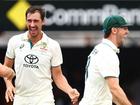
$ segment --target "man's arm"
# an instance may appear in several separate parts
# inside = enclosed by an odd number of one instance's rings
[[[73,104],[77,102],[80,94],[79,93],[77,90],[72,88],[68,83],[68,82],[62,72],[61,67],[62,66],[56,66],[58,67],[53,67],[52,70],[52,76],[54,81],[58,88],[62,90],[63,91],[68,94]]]
[[[10,80],[12,80],[15,75],[14,70],[8,67],[1,64],[0,65],[0,75],[1,77],[5,77]]]
[[[6,86],[7,90],[6,88],[5,96],[6,102],[13,101],[15,90],[15,88],[12,83],[12,80],[7,80],[9,79],[5,78],[4,79]],[[14,61],[14,60],[7,57],[5,57],[4,65],[10,68],[12,68]]]
[[[117,105],[132,105],[130,101],[128,99],[125,93],[121,87],[120,87],[118,78],[112,77],[106,77],[106,81],[107,81],[109,87],[113,97],[113,102]]]

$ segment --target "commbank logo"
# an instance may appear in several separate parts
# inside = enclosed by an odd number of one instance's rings
[[[28,64],[35,64],[39,61],[38,57],[32,54],[28,54],[30,55],[26,55],[24,59]]]

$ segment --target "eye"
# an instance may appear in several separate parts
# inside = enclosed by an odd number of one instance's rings
[[[29,19],[26,21],[29,23],[31,23],[31,20]]]
[[[35,24],[36,23],[40,20],[34,20]]]

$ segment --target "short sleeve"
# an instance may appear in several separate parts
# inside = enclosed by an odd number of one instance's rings
[[[62,64],[63,63],[62,54],[60,46],[58,42],[55,42],[54,46],[55,45],[53,49],[53,53],[52,51],[53,55],[52,60],[51,62],[52,66],[58,66]]]
[[[8,42],[6,54],[6,58],[7,57],[12,59],[15,58],[14,43],[15,42],[13,36]]]
[[[98,64],[99,64],[98,68],[99,66],[99,71],[103,77],[107,77],[110,76],[115,77],[119,77],[120,72],[119,69],[119,60],[117,56],[118,55],[112,55],[114,56],[111,55],[107,56],[102,57],[102,59],[100,59],[100,60]]]

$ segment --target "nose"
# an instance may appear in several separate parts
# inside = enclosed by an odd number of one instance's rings
[[[30,25],[32,27],[36,26],[35,25],[33,20]]]

